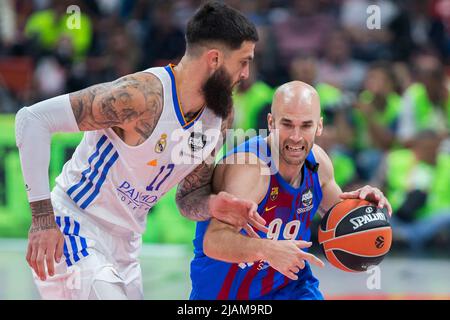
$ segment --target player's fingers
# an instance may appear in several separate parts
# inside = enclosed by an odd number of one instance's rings
[[[249,216],[254,219],[260,224],[264,225],[266,224],[266,220],[260,216],[260,215],[257,210],[258,206],[255,202],[250,202],[249,212]]]
[[[319,267],[324,267],[325,265],[320,259],[313,255],[308,253],[303,252],[303,259],[307,260],[311,263]]]
[[[298,276],[291,271],[289,269],[287,272],[283,272],[284,275],[292,280],[298,280]]]
[[[386,205],[386,201],[384,197],[382,197],[378,202],[377,207],[380,208],[384,208]]]
[[[251,226],[247,224],[243,228],[250,237],[255,238],[260,238],[260,236],[255,232]]]
[[[301,240],[296,240],[298,241],[295,241],[296,246],[301,249],[303,248],[307,248],[311,247],[312,243],[313,242],[309,242]]]
[[[26,256],[26,260],[29,266],[32,267],[31,260],[32,252],[33,252],[31,243],[29,242],[28,244]]]
[[[301,269],[304,269],[305,265],[305,262],[303,258],[299,258],[297,262],[297,266]]]
[[[368,194],[368,193],[367,189],[364,189],[360,192],[359,197],[360,199],[365,200]]]
[[[345,192],[341,194],[340,193],[340,198],[343,199],[349,199],[358,198],[360,191],[361,190],[354,190],[356,191],[349,192]]]
[[[39,277],[42,281],[45,281],[46,277],[45,270],[44,262],[45,252],[45,247],[41,246],[39,246],[37,255],[36,259],[36,263],[37,273]]]
[[[45,259],[47,267],[48,275],[50,276],[54,276],[54,260],[56,245],[52,245],[52,246],[48,248],[45,255]]]
[[[294,266],[290,268],[290,272],[291,270],[294,274],[298,274],[300,272],[300,268],[296,266]]]
[[[392,208],[389,202],[390,201],[386,201],[386,208],[387,206],[389,216],[392,216]]]
[[[38,271],[36,263],[36,260],[38,252],[38,246],[35,244],[33,245],[32,246],[30,260],[30,265],[31,267],[35,272],[38,276]]]
[[[265,233],[267,233],[269,231],[268,227],[267,227],[263,224],[262,224],[254,219],[250,219],[249,221],[250,225],[251,225],[256,228],[256,229]]]
[[[60,263],[63,253],[64,243],[64,239],[65,238],[61,237],[57,244],[55,251],[55,261],[58,263]]]

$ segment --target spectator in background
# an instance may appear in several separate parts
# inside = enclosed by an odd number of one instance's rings
[[[405,93],[402,99],[402,106],[399,120],[398,139],[407,146],[414,145],[414,136],[419,132],[423,130],[428,129],[435,131],[441,139],[447,137],[449,133],[450,123],[450,98],[449,89],[446,83],[446,77],[444,69],[439,59],[434,56],[428,55],[421,55],[415,59],[414,64],[416,68],[416,78],[418,81],[410,86]]]
[[[251,129],[257,130],[267,128],[267,111],[270,110],[273,96],[275,89],[271,87],[263,81],[258,78],[258,72],[256,64],[251,64],[249,76],[246,80],[242,81],[233,96],[233,101],[235,113],[234,124],[236,129],[242,129],[246,130]]]
[[[84,58],[90,48],[92,37],[92,23],[89,17],[81,9],[80,16],[80,28],[74,27],[70,22],[68,25],[68,20],[72,17],[66,13],[67,8],[72,5],[72,1],[68,0],[53,0],[50,9],[35,12],[27,19],[25,30],[25,34],[30,38],[35,40],[40,48],[45,52],[50,52],[57,51],[59,55],[69,56],[78,59]]]
[[[437,134],[430,129],[417,133],[414,139],[415,143],[411,149],[401,149],[389,152],[384,168],[386,193],[392,204],[394,212],[391,222],[394,229],[395,240],[404,242],[411,248],[413,253],[421,253],[425,246],[432,241],[439,241],[443,231],[447,236],[450,231],[450,191],[447,186],[450,178],[450,148],[438,150],[439,140]],[[444,245],[450,248],[449,238]]]
[[[286,69],[291,61],[299,52],[303,52],[307,54],[317,54],[322,51],[325,41],[326,35],[336,27],[336,21],[332,15],[319,9],[319,1],[315,0],[291,0],[290,3],[292,7],[286,10],[278,10],[272,16],[272,21],[275,38],[280,57],[280,61]]]
[[[174,17],[174,22],[178,28],[184,32],[188,21],[191,16],[193,16],[196,10],[201,4],[204,0],[180,0],[173,3],[174,9],[173,13]],[[142,0],[145,1],[147,0]]]
[[[364,84],[363,91],[360,93],[352,111],[353,129],[354,142],[353,145],[359,176],[366,181],[370,181],[375,173],[381,160],[385,153],[394,146],[397,127],[401,104],[401,99],[398,93],[399,88],[392,70],[392,64],[385,62],[379,62],[372,65],[367,72]]]
[[[0,53],[3,46],[7,46],[13,42],[16,31],[16,27],[15,22],[16,19],[15,12],[12,1],[10,0],[5,0],[0,2]]]
[[[393,59],[397,60],[408,61],[413,55],[417,51],[424,48],[431,50],[437,51],[442,58],[446,57],[449,53],[448,42],[448,35],[446,34],[445,27],[440,17],[431,15],[431,2],[422,0],[403,0],[397,2],[400,9],[397,16],[393,19],[389,27],[393,36],[391,43],[391,51],[393,55]]]
[[[61,60],[56,57],[52,55],[46,55],[38,60],[34,74],[34,82],[35,94],[34,99],[39,100],[48,99],[48,98],[62,94],[65,91],[68,75],[69,70],[67,70]]]
[[[331,84],[332,85],[343,90],[358,91],[364,78],[366,70],[366,67],[364,63],[354,60],[351,56],[351,50],[350,41],[347,33],[342,30],[335,30],[329,33],[324,41],[323,58],[319,65],[319,81]]]
[[[396,81],[398,85],[399,94],[403,96],[404,93],[409,87],[413,82],[411,71],[407,63],[399,61],[395,62],[392,62],[392,71]]]
[[[349,34],[353,44],[353,53],[355,58],[367,61],[370,61],[390,58],[391,54],[389,47],[392,36],[388,27],[392,20],[398,13],[398,8],[392,1],[386,0],[344,0],[340,12],[340,22],[342,26]],[[369,13],[367,11],[370,6],[378,6],[380,14],[380,29],[369,29],[367,25],[367,21],[369,17]]]
[[[145,54],[143,64],[143,68],[153,65],[154,66],[161,66],[170,63],[174,63],[178,61],[184,53],[185,49],[185,41],[183,31],[174,23],[173,12],[173,6],[171,2],[163,1],[155,1],[152,14],[152,18],[148,27],[142,50]]]

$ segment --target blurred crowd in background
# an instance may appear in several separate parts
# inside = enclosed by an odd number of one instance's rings
[[[378,0],[230,0],[225,2],[241,11],[253,21],[258,29],[260,40],[257,45],[250,78],[241,85],[234,97],[236,115],[235,128],[267,128],[266,117],[275,87],[290,80],[301,80],[314,86],[319,93],[325,125],[324,135],[316,140],[330,155],[334,163],[336,180],[345,191],[368,184],[377,186],[384,191],[394,207],[395,240],[418,252],[433,244],[450,252],[450,85],[450,0],[408,0],[400,1]],[[184,32],[187,21],[202,2],[198,0],[85,0],[1,0],[0,5],[0,113],[14,113],[23,106],[64,93],[75,91],[100,82],[110,81],[127,74],[148,68],[177,62],[185,51]],[[75,4],[81,9],[81,28],[69,29],[67,8]],[[367,22],[371,4],[379,8],[381,28],[369,28]]]

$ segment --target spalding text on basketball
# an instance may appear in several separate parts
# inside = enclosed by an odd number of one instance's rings
[[[361,226],[373,221],[377,221],[381,220],[386,221],[386,217],[382,212],[378,212],[378,213],[367,214],[350,219],[350,221],[353,225],[353,230],[355,230],[361,227]]]

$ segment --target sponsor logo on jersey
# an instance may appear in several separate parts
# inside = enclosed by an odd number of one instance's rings
[[[167,134],[162,134],[160,138],[157,142],[154,149],[156,153],[161,153],[165,150],[167,143]]]
[[[202,150],[205,147],[206,143],[206,135],[200,132],[192,132],[189,138],[188,139],[188,143],[192,151],[195,152]]]
[[[309,188],[304,191],[303,191],[301,199],[302,203],[302,207],[297,209],[297,214],[300,214],[305,212],[310,211],[313,209],[313,195],[312,190],[313,189]]]
[[[351,218],[350,221],[353,225],[353,230],[355,230],[368,223],[374,221],[386,221],[386,216],[381,212],[377,212],[375,213],[365,214],[365,215],[354,217],[356,218]]]
[[[274,201],[277,199],[279,193],[279,189],[278,187],[274,187],[271,189],[270,198],[273,202]]]
[[[144,193],[140,191],[134,187],[127,181],[123,181],[121,185],[116,188],[117,194],[122,201],[129,207],[134,210],[138,209],[149,210],[153,205],[157,201],[158,197],[154,195]]]
[[[266,269],[270,266],[268,262],[264,260],[261,260],[258,262],[257,269],[259,271]],[[255,264],[254,262],[242,262],[237,265],[242,269],[245,269],[251,267]]]

